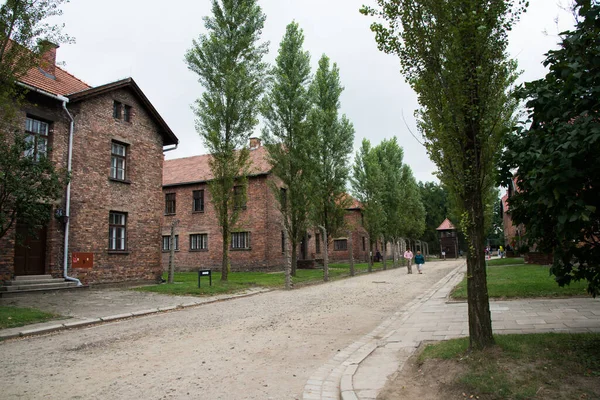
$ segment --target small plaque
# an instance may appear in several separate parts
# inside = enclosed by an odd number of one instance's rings
[[[81,269],[88,269],[93,268],[93,253],[85,253],[73,252],[72,255],[72,268]]]

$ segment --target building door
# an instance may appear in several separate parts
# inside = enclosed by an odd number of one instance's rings
[[[17,236],[23,238],[15,244],[15,253],[14,264],[16,276],[27,275],[41,275],[45,273],[46,239],[47,228],[44,226],[37,231],[35,236],[30,234],[27,229],[27,225],[18,223],[16,228]]]

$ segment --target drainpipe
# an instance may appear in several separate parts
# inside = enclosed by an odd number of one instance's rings
[[[66,191],[65,215],[66,219],[65,226],[64,249],[63,268],[64,266],[64,279],[68,281],[72,281],[77,283],[77,286],[83,286],[79,279],[68,276],[68,255],[69,247],[70,207],[70,200],[71,182],[69,178]],[[66,106],[68,99],[63,99],[62,107],[70,120],[69,133],[68,156],[68,161],[67,170],[70,176],[72,168],[72,151],[73,145],[74,123],[74,119],[68,110]]]

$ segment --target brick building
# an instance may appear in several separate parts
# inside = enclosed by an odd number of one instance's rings
[[[15,231],[25,232],[26,228],[19,224],[1,240],[0,279],[6,280],[15,276],[50,274],[54,277],[71,276],[87,284],[158,280],[161,273],[159,241],[161,216],[163,203],[161,190],[163,158],[163,146],[176,145],[179,141],[131,77],[96,87],[90,86],[55,65],[56,48],[52,48],[44,57],[44,68],[32,68],[18,83],[26,92],[26,105],[21,109],[22,127],[37,144],[36,148],[50,158],[58,168],[66,169],[71,162],[71,179],[63,197],[51,205],[52,218],[47,226],[40,230],[37,240],[28,236],[24,243],[15,243]]]
[[[201,155],[178,159],[166,160],[164,164],[163,187],[164,213],[162,225],[162,234],[163,268],[167,270],[170,251],[170,227],[174,220],[179,221],[175,231],[176,237],[174,262],[177,270],[216,269],[221,268],[222,258],[222,240],[208,185],[212,177],[209,165],[210,155]],[[266,148],[260,145],[260,139],[251,139],[250,154],[251,164],[247,192],[247,203],[242,207],[240,218],[232,235],[230,249],[230,261],[232,270],[272,270],[282,268],[284,260],[281,215],[270,183],[276,179],[271,173]],[[353,251],[356,259],[366,260],[367,254],[366,234],[362,226],[361,207],[356,200],[348,210],[345,218],[349,225],[353,227]],[[300,245],[298,251],[299,266],[314,265],[314,260],[323,259],[321,234],[309,230]],[[330,242],[329,255],[332,261],[349,259],[347,237],[339,237]]]

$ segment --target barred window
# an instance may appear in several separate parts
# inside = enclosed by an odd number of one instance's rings
[[[170,246],[170,235],[166,235],[162,236],[162,250],[165,251],[170,251],[171,247]],[[178,235],[175,235],[174,240],[174,250],[179,250],[179,244]]]
[[[246,209],[246,194],[243,186],[234,186],[233,190],[234,200],[234,208],[237,209]]]
[[[232,233],[231,240],[231,249],[249,249],[250,247],[250,233],[248,232],[234,232],[236,233]]]
[[[194,251],[195,250],[206,250],[208,249],[208,245],[207,234],[191,234],[190,237],[190,250]]]
[[[342,251],[347,250],[347,239],[337,239],[339,240],[334,240],[334,251]]]

